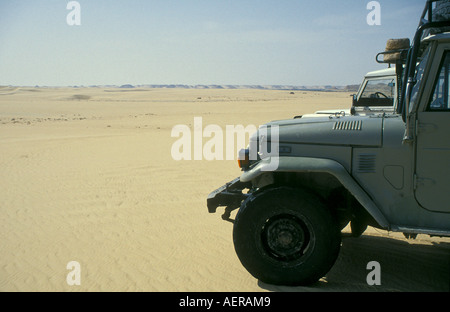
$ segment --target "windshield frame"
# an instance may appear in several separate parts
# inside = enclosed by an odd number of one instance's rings
[[[421,46],[422,53],[417,59],[417,63],[415,67],[415,71],[413,81],[411,84],[411,89],[409,97],[409,104],[407,102],[408,114],[415,112],[421,101],[421,97],[423,96],[422,88],[425,87],[427,77],[429,65],[434,62],[430,62],[430,55],[435,52],[436,45],[429,42],[424,42]]]

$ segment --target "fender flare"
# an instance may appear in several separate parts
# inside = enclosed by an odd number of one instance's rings
[[[390,226],[389,222],[377,206],[369,196],[351,176],[348,172],[339,162],[329,159],[302,157],[270,157],[262,160],[249,170],[243,173],[240,178],[240,182],[249,182],[267,172],[287,172],[328,173],[337,178],[340,182],[356,199],[377,222],[382,227],[389,230]]]

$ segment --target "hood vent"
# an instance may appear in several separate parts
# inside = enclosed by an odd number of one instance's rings
[[[362,129],[362,122],[361,120],[358,120],[354,121],[338,121],[334,123],[333,130],[338,130],[357,131],[361,131]]]

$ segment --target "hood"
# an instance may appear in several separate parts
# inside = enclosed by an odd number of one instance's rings
[[[279,143],[304,144],[335,145],[347,146],[374,147],[382,145],[382,131],[383,117],[381,116],[347,116],[315,118],[304,118],[285,120],[273,121],[265,125],[269,130],[271,126],[279,126]]]

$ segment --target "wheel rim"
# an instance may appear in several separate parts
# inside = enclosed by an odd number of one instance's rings
[[[263,228],[262,237],[263,246],[267,254],[278,261],[289,262],[301,259],[307,251],[311,242],[311,234],[306,224],[302,220],[295,216],[291,215],[278,215],[267,220]]]

